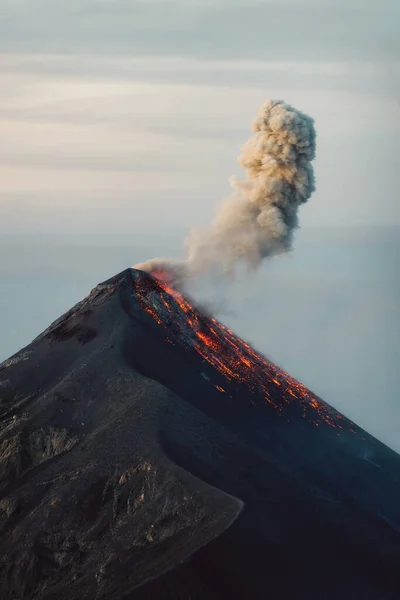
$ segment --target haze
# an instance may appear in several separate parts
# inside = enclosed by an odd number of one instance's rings
[[[219,202],[229,193],[228,177],[241,171],[235,159],[248,136],[256,111],[267,97],[281,98],[313,117],[317,133],[316,191],[299,213],[301,225],[290,257],[275,259],[263,266],[257,277],[237,283],[229,292],[231,313],[220,316],[224,322],[338,409],[399,452],[400,448],[399,419],[400,306],[399,253],[400,212],[398,208],[400,135],[399,4],[393,0],[384,2],[304,1],[186,1],[72,0],[54,4],[51,0],[0,2],[0,361],[17,351],[99,282],[134,263],[157,255],[180,256],[183,240],[191,226],[209,223]]]

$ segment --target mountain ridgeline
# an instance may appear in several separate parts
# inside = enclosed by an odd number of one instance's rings
[[[396,600],[400,597],[400,457],[265,358],[214,319],[149,274],[129,268],[99,286],[25,348],[0,366],[0,595],[1,599],[42,600],[184,600],[262,599],[266,598]]]

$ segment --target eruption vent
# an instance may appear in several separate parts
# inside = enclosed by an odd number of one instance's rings
[[[171,261],[164,259],[155,259],[139,264],[136,268],[154,273],[167,271],[170,275],[170,282],[181,284],[187,278],[212,269],[219,273],[232,274],[240,263],[251,268],[257,267],[263,259],[290,250],[294,231],[298,225],[298,207],[307,201],[314,189],[314,176],[311,162],[315,155],[315,133],[313,119],[280,100],[269,100],[261,107],[253,128],[255,133],[242,148],[239,163],[246,171],[246,178],[242,180],[231,179],[235,191],[220,207],[210,226],[206,230],[194,229],[186,241],[188,256],[187,261]]]

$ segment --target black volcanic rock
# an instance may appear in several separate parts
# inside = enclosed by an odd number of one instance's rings
[[[0,597],[4,599],[50,600],[239,599],[398,599],[400,595],[400,457],[258,354],[213,319],[201,313],[144,272],[129,269],[101,285],[17,355],[0,365]]]

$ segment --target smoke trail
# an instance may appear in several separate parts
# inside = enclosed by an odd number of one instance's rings
[[[240,264],[253,268],[257,267],[264,258],[290,251],[294,232],[298,225],[298,207],[306,202],[314,190],[314,176],[311,162],[315,155],[315,133],[313,119],[282,101],[269,100],[262,105],[253,127],[254,134],[243,147],[238,162],[246,171],[246,180],[231,180],[235,191],[219,208],[210,226],[204,230],[197,229],[191,232],[186,242],[188,257],[186,261],[169,261],[165,259],[154,259],[135,266],[143,270],[162,272],[168,271],[175,282],[182,283],[186,278],[211,270],[231,275]]]

